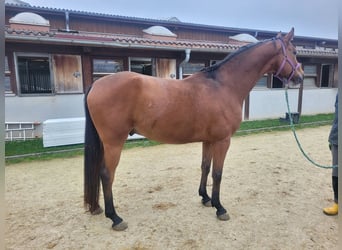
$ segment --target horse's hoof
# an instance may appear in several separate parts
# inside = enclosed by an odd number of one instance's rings
[[[206,207],[212,207],[212,205],[211,200],[209,200],[205,202],[202,202],[202,204]]]
[[[128,224],[125,222],[123,221],[118,224],[116,225],[113,224],[112,226],[112,229],[116,231],[122,231],[128,228]]]
[[[99,207],[92,212],[90,213],[93,215],[97,215],[102,213],[103,211],[104,210],[100,207]]]
[[[223,213],[225,214],[217,215],[217,217],[218,219],[224,221],[226,221],[230,219],[230,215],[229,217],[228,213]]]

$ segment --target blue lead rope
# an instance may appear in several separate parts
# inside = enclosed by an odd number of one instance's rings
[[[302,153],[307,160],[317,167],[327,169],[331,168],[335,168],[339,166],[336,165],[330,166],[327,166],[321,165],[312,160],[305,152],[302,147],[298,139],[293,122],[293,121],[289,105],[288,96],[288,88],[286,85],[285,91],[285,95],[288,112],[290,121],[290,126],[296,141],[299,148]]]

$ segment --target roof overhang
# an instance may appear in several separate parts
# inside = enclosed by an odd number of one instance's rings
[[[213,52],[221,53],[224,52],[229,53],[237,50],[242,46],[229,44],[195,41],[165,40],[155,40],[147,38],[117,36],[81,34],[73,34],[58,32],[35,33],[34,32],[7,30],[5,33],[5,38],[6,42],[30,43],[35,44],[47,44],[77,46],[105,47],[116,48],[148,49],[153,49],[173,51],[177,50],[182,51],[185,49],[191,49],[192,51]]]
[[[164,40],[159,40],[147,38],[131,36],[115,35],[92,33],[68,33],[56,31],[44,32],[24,31],[12,30],[7,28],[5,31],[5,41],[8,42],[27,43],[36,44],[46,44],[74,46],[106,47],[111,48],[152,49],[170,51],[183,51],[186,49],[191,49],[192,51],[216,53],[230,53],[235,51],[247,43],[233,43],[235,44],[225,43],[200,41],[186,40]],[[334,58],[338,57],[338,49],[310,49],[298,47],[297,50],[297,55],[301,57],[313,57]]]

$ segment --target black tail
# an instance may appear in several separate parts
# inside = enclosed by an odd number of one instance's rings
[[[89,208],[90,212],[93,212],[100,207],[98,203],[99,199],[100,177],[100,169],[103,162],[103,146],[96,129],[91,118],[88,108],[87,99],[88,94],[91,88],[85,94],[84,105],[85,103],[85,132],[84,155],[84,202],[85,206]]]

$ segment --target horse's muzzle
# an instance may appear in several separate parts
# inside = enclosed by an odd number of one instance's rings
[[[299,75],[295,75],[293,78],[293,82],[297,85],[298,84],[302,84],[304,80],[304,75],[302,74],[297,74]]]
[[[288,84],[289,87],[292,88],[299,88],[299,85],[303,83],[304,79],[304,75],[302,74],[295,74],[292,78],[290,82]]]

